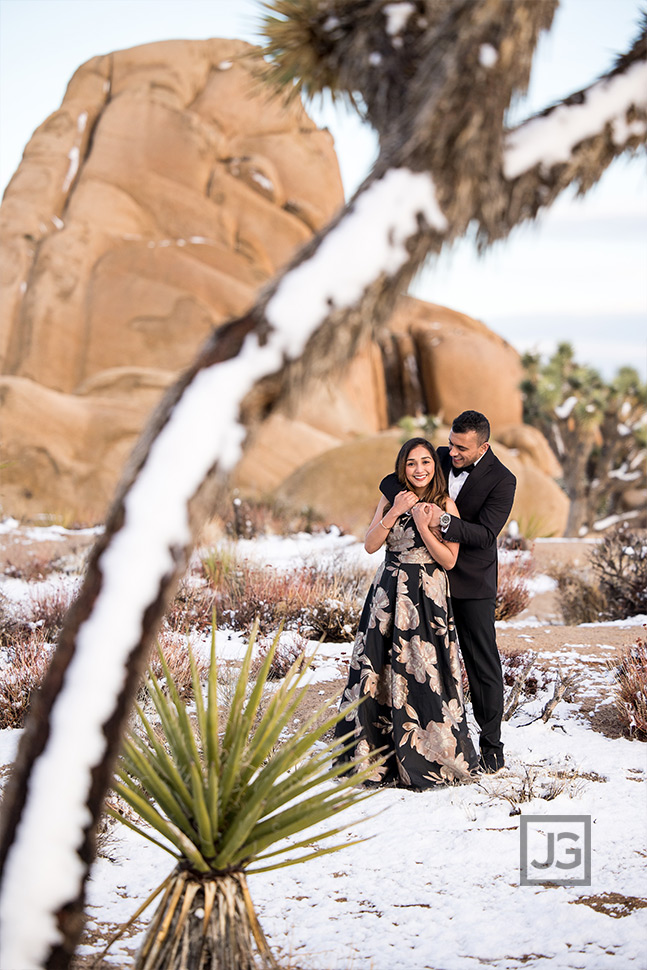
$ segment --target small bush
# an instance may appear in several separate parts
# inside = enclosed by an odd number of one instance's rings
[[[551,572],[557,583],[557,597],[565,625],[571,625],[598,622],[605,607],[605,599],[597,583],[584,573],[563,568]]]
[[[616,668],[616,704],[629,737],[647,742],[647,641],[639,637],[635,645],[627,650]]]
[[[187,634],[189,630],[194,630],[199,633],[205,633],[210,630],[216,598],[213,588],[193,582],[191,577],[187,577],[180,583],[173,601],[164,618],[166,628],[173,633]]]
[[[267,677],[268,681],[283,679],[297,660],[301,658],[301,662],[296,669],[302,670],[305,662],[305,656],[308,644],[307,640],[299,635],[286,636],[282,635],[279,639],[269,669]],[[255,678],[260,670],[265,659],[273,646],[273,638],[263,638],[259,644],[257,653],[251,665],[251,673]]]
[[[604,620],[624,619],[629,616],[647,613],[647,536],[622,524],[602,539],[589,555],[589,567],[586,572],[561,569],[552,573],[558,584],[558,598],[565,623],[573,625]]]
[[[534,563],[529,555],[516,555],[499,562],[498,585],[495,606],[495,620],[508,620],[521,613],[527,607],[530,600],[530,591],[528,585],[528,581],[534,573]]]
[[[26,614],[29,620],[36,626],[42,628],[48,639],[56,639],[61,628],[66,614],[76,594],[75,590],[60,586],[54,586],[50,588],[43,588],[31,592],[26,609]]]
[[[33,555],[28,559],[21,563],[7,562],[3,569],[4,576],[19,579],[25,582],[37,582],[46,579],[56,568],[55,562],[50,557],[42,555],[42,556]]]
[[[245,498],[235,493],[229,514],[225,519],[224,524],[227,533],[236,538],[251,538],[255,536],[271,534],[286,535],[302,532],[311,533],[323,530],[324,526],[322,517],[311,507],[307,506],[297,509],[284,505],[273,499],[259,499]]]
[[[604,604],[601,614],[603,619],[612,620],[647,613],[647,536],[643,533],[631,530],[627,524],[621,524],[604,538],[595,548],[590,557],[591,568],[597,580]]]
[[[49,662],[50,651],[43,630],[31,630],[26,638],[18,638],[8,637],[2,650],[0,689],[0,729],[23,727],[26,716],[30,708],[33,693],[40,687]]]
[[[366,571],[351,564],[337,561],[323,566],[316,563],[307,563],[295,569],[283,570],[242,561],[226,565],[214,555],[203,560],[203,570],[213,585],[213,602],[221,625],[248,633],[257,618],[262,628],[277,628],[282,622],[286,629],[301,632],[311,637],[343,642],[353,639],[369,581]]]

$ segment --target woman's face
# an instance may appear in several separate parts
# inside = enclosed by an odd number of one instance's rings
[[[412,489],[419,495],[423,493],[433,479],[435,471],[435,465],[433,457],[427,449],[421,445],[417,445],[411,451],[406,459],[405,472],[407,480]]]

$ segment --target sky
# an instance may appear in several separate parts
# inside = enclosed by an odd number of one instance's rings
[[[411,289],[420,298],[451,307],[481,319],[521,351],[532,348],[548,354],[560,339],[573,342],[578,360],[596,367],[608,378],[623,364],[633,364],[647,381],[647,178],[644,156],[618,160],[584,199],[562,198],[538,222],[523,226],[480,258],[467,238],[424,269]],[[239,37],[257,43],[261,4],[255,0],[75,0],[0,0],[0,191],[4,191],[35,128],[60,105],[69,79],[79,65],[95,55],[144,43],[175,38]],[[586,85],[611,66],[615,54],[627,48],[637,32],[640,0],[563,0],[550,33],[541,39],[527,97],[513,108],[515,121]],[[346,194],[351,195],[370,169],[376,152],[374,134],[350,111],[317,101],[309,109],[315,120],[328,126],[334,135]]]

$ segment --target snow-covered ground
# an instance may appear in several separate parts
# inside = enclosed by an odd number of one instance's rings
[[[647,965],[647,802],[646,798],[647,744],[596,734],[579,709],[582,697],[611,693],[612,674],[599,650],[590,654],[572,641],[558,655],[563,671],[577,671],[580,690],[576,703],[561,702],[548,722],[535,720],[552,691],[552,684],[504,725],[507,766],[502,774],[465,786],[418,793],[387,788],[347,814],[347,842],[363,836],[367,841],[302,865],[249,877],[250,890],[263,927],[277,956],[311,970],[467,970],[483,966],[509,970],[606,970],[643,970]],[[131,832],[115,827],[94,867],[88,888],[88,928],[105,940],[109,925],[126,920],[172,869],[172,858]],[[237,553],[282,568],[304,561],[341,556],[376,565],[381,554],[369,558],[355,539],[334,534],[238,542]],[[582,824],[572,816],[591,818],[591,885],[520,884],[521,823],[524,816],[543,816],[546,823],[528,820],[528,874],[543,879],[583,874],[583,860],[574,870],[538,867],[550,853],[548,816],[563,817],[555,826],[555,859],[563,864],[575,861],[583,839]],[[322,644],[312,681],[341,683],[351,644]],[[244,638],[221,630],[217,640],[218,655],[227,659],[241,656]],[[128,965],[127,950],[136,946],[142,931],[126,943],[115,943],[106,960],[118,967]],[[0,765],[12,761],[19,731],[0,731]],[[18,580],[4,580],[0,592],[17,601],[24,592]],[[532,580],[542,592],[550,581],[540,575]],[[637,636],[645,617],[633,618]]]

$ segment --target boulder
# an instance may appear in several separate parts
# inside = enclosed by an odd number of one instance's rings
[[[503,426],[497,429],[496,436],[498,441],[509,449],[510,453],[516,455],[523,464],[535,466],[551,478],[561,478],[562,469],[555,455],[543,434],[537,428],[523,424]]]
[[[4,374],[2,427],[3,463],[0,497],[3,509],[19,516],[49,513],[103,516],[120,474],[122,462],[161,393],[189,363],[214,327],[245,312],[259,289],[343,203],[343,191],[331,134],[317,129],[297,100],[287,106],[259,83],[249,44],[230,40],[159,42],[91,59],[74,73],[60,108],[36,130],[0,205],[0,374]],[[343,400],[330,409],[335,420],[350,428],[359,421],[356,403],[345,410]],[[337,442],[323,429],[326,446]],[[359,361],[355,378],[369,366]]]
[[[448,423],[463,410],[472,409],[486,413],[495,432],[501,426],[522,423],[522,402],[520,388],[522,369],[519,354],[503,339],[488,329],[483,323],[457,311],[406,297],[400,302],[389,327],[396,333],[410,333],[415,347],[415,356],[426,412],[437,416]]]

